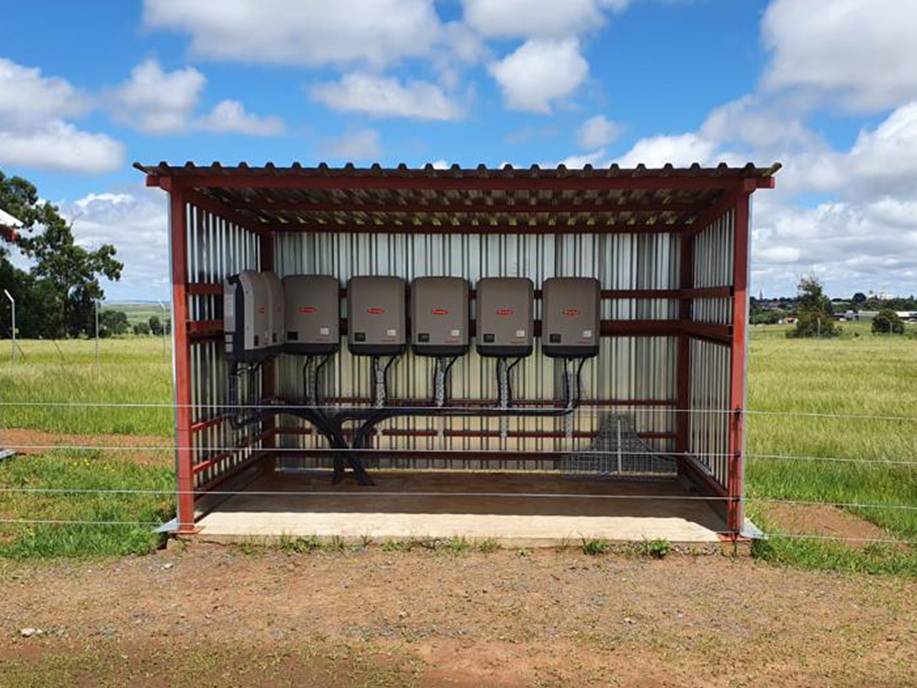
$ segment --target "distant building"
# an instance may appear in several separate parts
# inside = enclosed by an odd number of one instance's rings
[[[4,239],[10,242],[14,242],[18,240],[18,234],[17,230],[22,227],[22,223],[17,219],[0,208],[0,238]]]

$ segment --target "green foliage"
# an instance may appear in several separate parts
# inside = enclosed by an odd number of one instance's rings
[[[652,558],[658,559],[662,559],[672,550],[672,543],[666,539],[654,539],[652,540],[645,540],[640,543],[639,550],[642,555]]]
[[[832,318],[833,310],[831,301],[824,293],[822,284],[815,276],[802,278],[798,286],[799,290],[796,329],[787,333],[788,337],[802,338],[819,337],[833,337],[839,335],[839,329]]]
[[[754,325],[771,325],[778,324],[787,314],[781,309],[757,309],[750,314],[750,323]]]
[[[905,324],[898,315],[896,311],[889,309],[883,309],[873,318],[871,328],[873,333],[878,334],[904,334],[905,330]]]
[[[98,279],[103,276],[111,280],[119,280],[123,264],[115,259],[116,249],[107,243],[92,252],[75,243],[71,225],[62,217],[54,205],[40,201],[37,187],[19,176],[7,177],[0,170],[0,206],[23,222],[18,248],[32,261],[33,266],[28,274],[11,266],[5,249],[0,246],[0,274],[13,288],[9,290],[21,305],[29,304],[33,315],[17,324],[23,337],[59,338],[91,333],[94,329],[94,302],[105,297]]]
[[[584,554],[591,556],[595,556],[607,553],[610,549],[610,545],[606,540],[600,539],[588,539],[584,538],[582,541],[581,548]]]
[[[108,337],[115,335],[123,335],[128,331],[129,327],[127,316],[124,312],[112,310],[103,310],[100,314],[99,318],[100,322],[100,336]]]
[[[155,315],[149,317],[148,324],[149,330],[153,335],[157,336],[161,336],[163,332],[163,327],[162,322],[159,316]]]
[[[30,522],[0,524],[0,557],[22,558],[92,557],[148,553],[162,544],[164,536],[154,532],[154,525],[168,521],[174,514],[172,492],[174,485],[170,463],[165,455],[159,465],[140,465],[122,457],[114,457],[94,451],[57,451],[42,455],[19,454],[0,463],[0,487],[8,489],[40,489],[129,490],[152,491],[133,493],[68,493],[8,492],[3,495],[3,518]],[[57,523],[53,521],[72,521],[77,523]]]
[[[144,322],[138,322],[133,325],[133,331],[135,335],[142,336],[146,336],[150,335],[151,331],[148,323]]]

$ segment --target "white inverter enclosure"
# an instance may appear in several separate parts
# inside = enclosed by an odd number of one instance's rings
[[[350,279],[347,286],[348,314],[348,347],[351,353],[358,355],[395,355],[403,352],[406,345],[406,320],[405,281],[399,277],[379,276],[358,276]]]
[[[458,277],[423,277],[414,279],[411,285],[411,313],[412,347],[415,354],[429,356],[458,356],[466,353],[469,345],[468,323],[469,325],[468,284],[465,279]]]
[[[285,306],[285,335],[284,351],[291,354],[308,355],[336,353],[340,347],[340,313],[339,282],[335,277],[324,275],[290,275],[283,278],[283,283]]]
[[[479,354],[485,356],[527,356],[533,352],[533,334],[534,324],[533,307],[534,289],[532,281],[527,278],[483,278],[476,283],[476,348]]]
[[[599,353],[600,317],[600,285],[597,279],[574,277],[548,278],[542,285],[542,314],[541,349],[546,356],[555,357],[580,358],[595,356]]]
[[[227,359],[233,361],[256,361],[261,360],[270,354],[269,342],[271,338],[268,301],[268,286],[261,273],[253,270],[245,270],[229,277],[224,282],[223,304],[224,314],[224,335]]]

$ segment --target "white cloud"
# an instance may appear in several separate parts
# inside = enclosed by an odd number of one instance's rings
[[[917,97],[917,33],[917,2],[896,0],[836,0],[813,7],[811,0],[775,0],[767,9],[762,24],[764,44],[773,52],[773,58],[763,82],[771,89],[792,87],[805,89],[827,96],[838,95],[849,106],[857,109],[876,110],[892,107]]]
[[[600,27],[605,23],[604,9],[622,10],[629,4],[628,0],[463,0],[465,21],[482,35],[489,37],[502,37],[513,36],[562,38]]]
[[[570,38],[562,40],[552,40],[530,39],[512,53],[501,60],[490,64],[489,70],[502,89],[506,106],[512,109],[549,113],[553,102],[570,96],[587,78],[589,69],[588,64],[581,54],[578,40]]]
[[[36,121],[44,121],[82,115],[89,108],[90,102],[88,97],[63,79],[43,76],[40,69],[25,67],[6,59],[0,58],[0,126],[27,129],[33,126]]]
[[[310,94],[313,99],[335,110],[360,112],[379,117],[402,117],[435,120],[455,120],[463,117],[462,109],[454,102],[434,83],[423,81],[412,81],[402,84],[397,79],[358,72],[344,75],[339,81],[319,83],[310,88]]]
[[[695,133],[688,133],[679,135],[663,135],[639,139],[630,150],[615,161],[622,167],[635,167],[641,163],[649,167],[661,167],[667,163],[677,166],[688,166],[695,162],[705,165],[714,164],[716,144]]]
[[[277,135],[284,131],[284,124],[280,118],[249,113],[241,102],[229,99],[220,101],[208,113],[195,117],[207,80],[201,72],[191,66],[169,72],[164,71],[156,60],[149,59],[134,67],[128,79],[110,93],[108,98],[115,121],[148,134],[177,134],[192,130],[265,136]]]
[[[270,136],[283,133],[285,128],[283,122],[280,118],[271,116],[261,117],[247,112],[241,102],[234,100],[223,100],[213,107],[211,112],[195,121],[195,127],[209,131],[225,133],[238,133],[256,136]]]
[[[144,0],[144,21],[148,27],[170,29],[190,34],[192,52],[201,57],[239,61],[314,66],[335,63],[367,62],[376,65],[394,64],[402,58],[428,55],[441,36],[442,27],[432,0],[375,0],[358,4],[335,0],[174,0]]]
[[[39,69],[22,66],[6,59],[0,59],[0,163],[27,167],[96,173],[118,168],[123,162],[124,150],[121,144],[107,135],[82,131],[66,120],[83,114],[91,107],[91,99],[63,79],[43,76]]]
[[[120,282],[103,284],[108,299],[123,299],[140,298],[150,300],[169,298],[169,287],[166,195],[157,190],[139,188],[123,192],[90,194],[74,202],[59,204],[61,212],[73,222],[74,234],[77,244],[93,249],[104,243],[111,243],[118,249],[116,258],[125,264]]]
[[[577,141],[581,148],[592,149],[608,145],[619,137],[621,132],[621,126],[602,115],[597,115],[586,120],[580,127],[577,132]]]
[[[769,293],[791,293],[801,274],[815,273],[822,277],[830,294],[842,295],[869,289],[891,288],[892,292],[905,293],[917,291],[917,203],[885,198],[866,203],[833,202],[806,209],[774,202],[763,194],[756,204],[752,267],[754,284],[767,284]]]
[[[134,67],[127,81],[114,91],[114,115],[117,121],[147,133],[159,134],[180,132],[186,129],[193,113],[197,106],[206,83],[204,75],[192,66],[170,72],[164,72],[157,61],[149,59]]]
[[[580,169],[584,167],[588,164],[594,166],[602,167],[608,165],[603,161],[607,161],[607,151],[603,148],[595,151],[579,155],[571,155],[559,161],[556,165],[563,165],[568,168],[575,169]],[[553,165],[547,164],[548,168]]]
[[[347,133],[329,142],[324,148],[325,154],[335,159],[350,161],[366,161],[378,159],[382,153],[378,131],[371,129],[363,129]]]

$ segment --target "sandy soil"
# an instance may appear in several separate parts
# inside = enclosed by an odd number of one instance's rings
[[[847,539],[850,547],[865,547],[871,540],[894,539],[894,537],[880,527],[851,513],[827,504],[821,505],[768,504],[766,510],[767,518],[784,533],[820,535]],[[901,545],[902,549],[906,549],[907,545]]]
[[[147,465],[161,465],[172,461],[174,440],[170,437],[116,434],[106,435],[93,434],[87,435],[49,432],[27,429],[10,429],[2,428],[0,432],[0,446],[15,449],[18,453],[31,454],[45,453],[54,448],[81,447],[101,447],[103,452],[107,456]]]
[[[917,686],[917,581],[888,577],[856,577],[782,569],[743,558],[673,555],[661,561],[615,556],[589,557],[575,551],[504,551],[456,555],[430,551],[386,552],[374,547],[362,552],[297,554],[194,544],[145,557],[92,563],[28,564],[0,563],[0,685],[187,685],[426,686]],[[42,629],[27,639],[20,634],[24,628]]]

